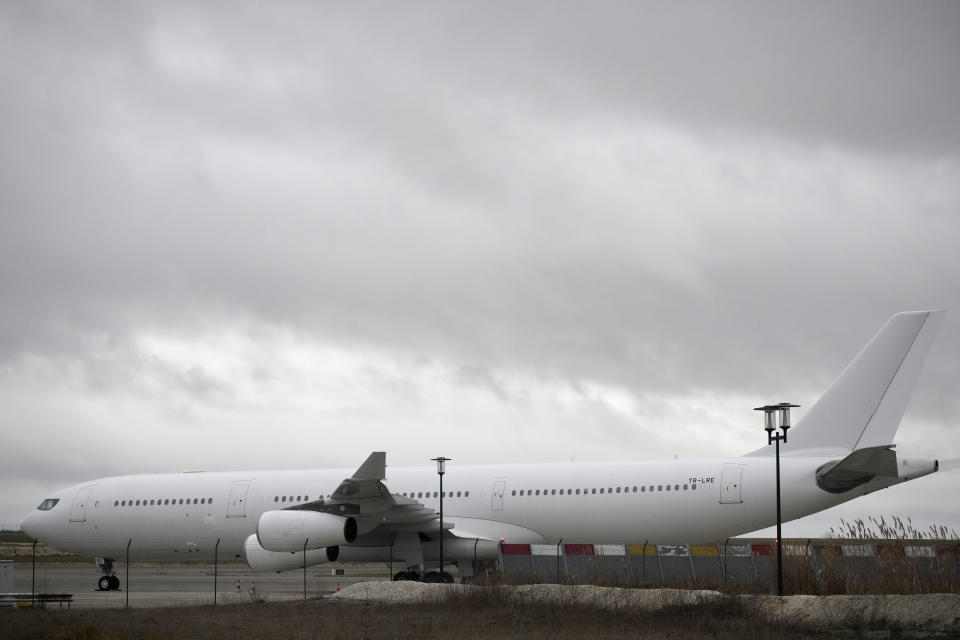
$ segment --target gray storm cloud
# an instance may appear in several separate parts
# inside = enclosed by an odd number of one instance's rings
[[[892,312],[912,308],[945,307],[949,312],[901,433],[923,445],[960,457],[950,433],[960,416],[960,297],[955,283],[960,192],[960,11],[954,3],[725,3],[716,7],[687,3],[434,4],[194,3],[133,4],[35,2],[0,5],[0,368],[3,434],[33,429],[49,441],[13,446],[3,486],[53,486],[103,473],[196,466],[206,459],[225,467],[328,463],[348,466],[367,450],[387,447],[409,462],[424,456],[414,443],[429,426],[446,425],[449,447],[465,447],[486,429],[509,428],[545,460],[622,455],[625,440],[639,455],[672,455],[684,440],[661,433],[702,417],[744,427],[730,438],[730,455],[748,446],[749,404],[790,393],[810,402]],[[282,421],[285,437],[317,450],[340,422],[365,436],[313,458],[250,446],[264,427]],[[342,363],[328,372],[287,361],[300,351]],[[4,522],[39,499],[33,490],[2,510]],[[497,460],[503,449],[490,442],[469,447],[480,460]],[[198,455],[173,445],[186,431],[203,449]],[[709,431],[698,431],[692,450],[710,452]],[[151,457],[138,452],[133,433],[153,444]],[[89,461],[106,442],[111,453],[102,464]],[[213,455],[234,432],[247,438]],[[699,407],[708,398],[721,412]]]

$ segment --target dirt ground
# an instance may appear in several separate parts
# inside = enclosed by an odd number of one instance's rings
[[[341,638],[348,639],[417,638],[450,634],[458,639],[501,638],[725,638],[763,637],[772,639],[821,637],[876,638],[953,637],[960,635],[960,623],[949,615],[959,615],[957,596],[891,596],[907,600],[887,603],[863,600],[850,607],[828,597],[811,600],[732,596],[676,591],[658,594],[651,590],[603,590],[597,587],[571,588],[544,585],[510,588],[449,588],[445,585],[379,583],[380,602],[360,593],[341,592],[341,597],[295,602],[155,609],[107,610],[0,610],[0,639],[212,638]],[[926,614],[906,622],[895,622],[888,613],[925,610]],[[631,598],[641,599],[647,604],[637,605]]]

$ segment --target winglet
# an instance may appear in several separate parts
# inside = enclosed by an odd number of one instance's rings
[[[354,480],[381,480],[385,478],[385,456],[385,452],[372,452],[365,461],[356,471],[351,478]]]

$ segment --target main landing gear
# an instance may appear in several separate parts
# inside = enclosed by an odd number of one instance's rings
[[[120,581],[113,571],[113,559],[105,558],[97,558],[96,563],[98,567],[104,574],[98,579],[98,591],[105,591],[118,590],[120,586]]]
[[[446,572],[431,571],[424,573],[413,570],[397,572],[393,577],[393,581],[415,581],[429,583],[454,583],[453,576]]]

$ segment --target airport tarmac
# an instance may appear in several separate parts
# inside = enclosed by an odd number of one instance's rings
[[[214,566],[150,564],[145,566],[131,565],[128,586],[125,568],[121,565],[116,572],[121,586],[119,591],[97,591],[97,581],[101,575],[93,564],[43,564],[36,565],[36,593],[73,593],[72,607],[87,608],[114,608],[131,607],[162,607],[208,605],[214,604]],[[304,576],[301,570],[279,573],[253,573],[244,565],[231,564],[218,567],[216,583],[216,602],[220,604],[252,602],[260,600],[269,602],[304,599]],[[358,582],[390,580],[386,565],[322,565],[306,569],[306,598],[317,598]],[[17,563],[14,576],[14,592],[30,594],[32,579],[31,564]],[[342,569],[345,575],[336,575],[337,569]],[[58,608],[59,604],[49,604],[49,608]]]

